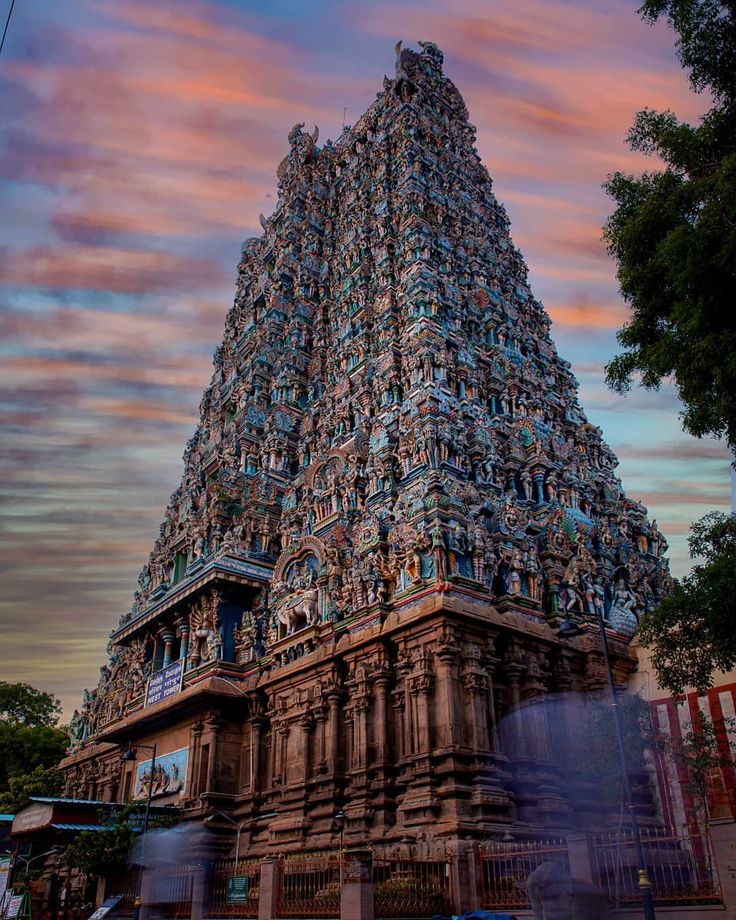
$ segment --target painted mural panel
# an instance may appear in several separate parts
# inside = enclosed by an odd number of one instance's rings
[[[188,755],[188,748],[184,748],[157,757],[152,777],[151,772],[152,759],[142,762],[137,766],[135,793],[135,798],[144,798],[148,796],[149,786],[152,786],[152,797],[182,793],[185,785]]]

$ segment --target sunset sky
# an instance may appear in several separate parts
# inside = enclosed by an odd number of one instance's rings
[[[395,41],[433,40],[445,52],[445,71],[461,90],[478,131],[478,148],[511,219],[513,239],[529,263],[532,288],[553,318],[553,337],[580,380],[582,404],[620,458],[619,474],[629,495],[645,502],[671,544],[671,569],[678,576],[688,571],[686,534],[689,523],[709,510],[730,507],[727,449],[714,441],[699,442],[681,433],[674,389],[616,397],[603,386],[603,366],[616,350],[615,331],[627,315],[599,231],[612,206],[600,187],[607,173],[620,168],[636,172],[653,165],[628,151],[623,140],[636,110],[650,105],[696,120],[708,101],[692,94],[674,54],[672,32],[644,25],[626,0],[394,0],[300,0],[193,2],[186,0],[68,0],[62,3],[28,0],[17,4],[0,64],[0,465],[0,609],[3,680],[26,680],[62,697],[67,718],[104,663],[107,635],[130,605],[136,578],[155,537],[168,497],[180,480],[182,450],[195,425],[197,407],[233,296],[235,268],[243,239],[261,233],[257,215],[275,207],[275,167],[287,150],[287,132],[296,121],[320,125],[321,139],[334,138],[366,109],[393,70]]]

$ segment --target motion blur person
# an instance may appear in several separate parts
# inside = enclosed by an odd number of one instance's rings
[[[211,831],[202,825],[183,823],[171,828],[150,830],[137,839],[128,859],[128,864],[140,866],[141,873],[139,920],[156,920],[181,915],[182,907],[191,904],[191,912],[199,916],[203,914],[214,852]]]

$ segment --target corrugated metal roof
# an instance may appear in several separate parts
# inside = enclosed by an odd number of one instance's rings
[[[13,814],[0,814],[0,822],[12,822],[14,819],[15,815]]]
[[[55,823],[50,826],[54,829],[59,830],[79,831],[84,830],[99,831],[106,830],[106,827],[99,825],[68,823]]]
[[[71,804],[75,805],[82,804],[99,806],[102,805],[109,805],[110,803],[99,800],[91,800],[71,798],[55,797],[30,797],[27,801],[56,804]]]

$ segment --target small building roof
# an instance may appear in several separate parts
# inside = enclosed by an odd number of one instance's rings
[[[55,797],[40,797],[32,796],[28,798],[27,802],[38,802],[52,804],[79,805],[102,806],[114,804],[100,800],[93,800],[73,798]]]

